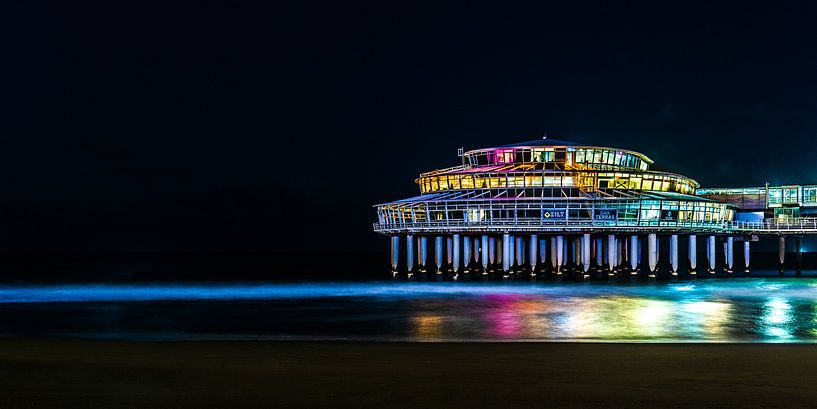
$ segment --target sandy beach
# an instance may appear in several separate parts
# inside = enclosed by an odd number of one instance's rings
[[[762,344],[579,344],[557,343],[349,343],[327,342],[169,342],[165,343],[8,339],[0,341],[0,408],[99,407],[111,408],[162,407],[325,407],[396,408],[462,407],[481,408],[514,407],[817,407],[817,346]]]

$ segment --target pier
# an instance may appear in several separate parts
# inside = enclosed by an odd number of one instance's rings
[[[421,174],[415,182],[421,187],[419,196],[376,205],[378,221],[372,226],[377,233],[391,237],[391,265],[393,278],[426,278],[432,269],[437,280],[540,278],[656,278],[662,269],[675,279],[682,271],[689,275],[750,272],[752,243],[765,236],[777,239],[780,274],[784,274],[787,246],[794,246],[796,275],[802,271],[801,237],[817,234],[817,186],[796,186],[749,188],[701,188],[697,181],[683,175],[650,169],[653,161],[641,153],[624,149],[585,145],[572,142],[543,139],[537,141],[459,152],[462,164]],[[698,252],[705,254],[705,263],[698,264]]]

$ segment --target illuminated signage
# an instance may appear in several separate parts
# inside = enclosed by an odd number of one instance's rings
[[[566,211],[562,209],[542,209],[542,218],[545,220],[565,220],[567,217]]]
[[[617,221],[617,209],[594,209],[593,216],[594,221]]]
[[[661,210],[660,220],[665,221],[677,221],[678,219],[678,211],[674,210]]]

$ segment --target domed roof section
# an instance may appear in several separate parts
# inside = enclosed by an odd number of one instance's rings
[[[504,145],[497,147],[498,148],[526,147],[539,147],[562,146],[587,146],[586,144],[572,141],[568,141],[546,138],[535,140]]]
[[[639,157],[647,163],[651,165],[654,161],[642,153],[627,149],[618,148],[607,145],[594,144],[572,141],[568,141],[548,138],[544,138],[528,141],[509,144],[498,146],[473,149],[463,152],[467,156],[478,152],[491,151],[499,149],[528,148],[567,147],[574,148],[605,149],[630,153]]]

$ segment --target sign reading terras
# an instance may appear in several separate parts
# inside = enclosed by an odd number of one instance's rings
[[[545,220],[564,220],[567,218],[566,211],[562,209],[542,209],[542,218]]]
[[[617,221],[617,209],[594,209],[593,214],[593,219],[596,221]]]

